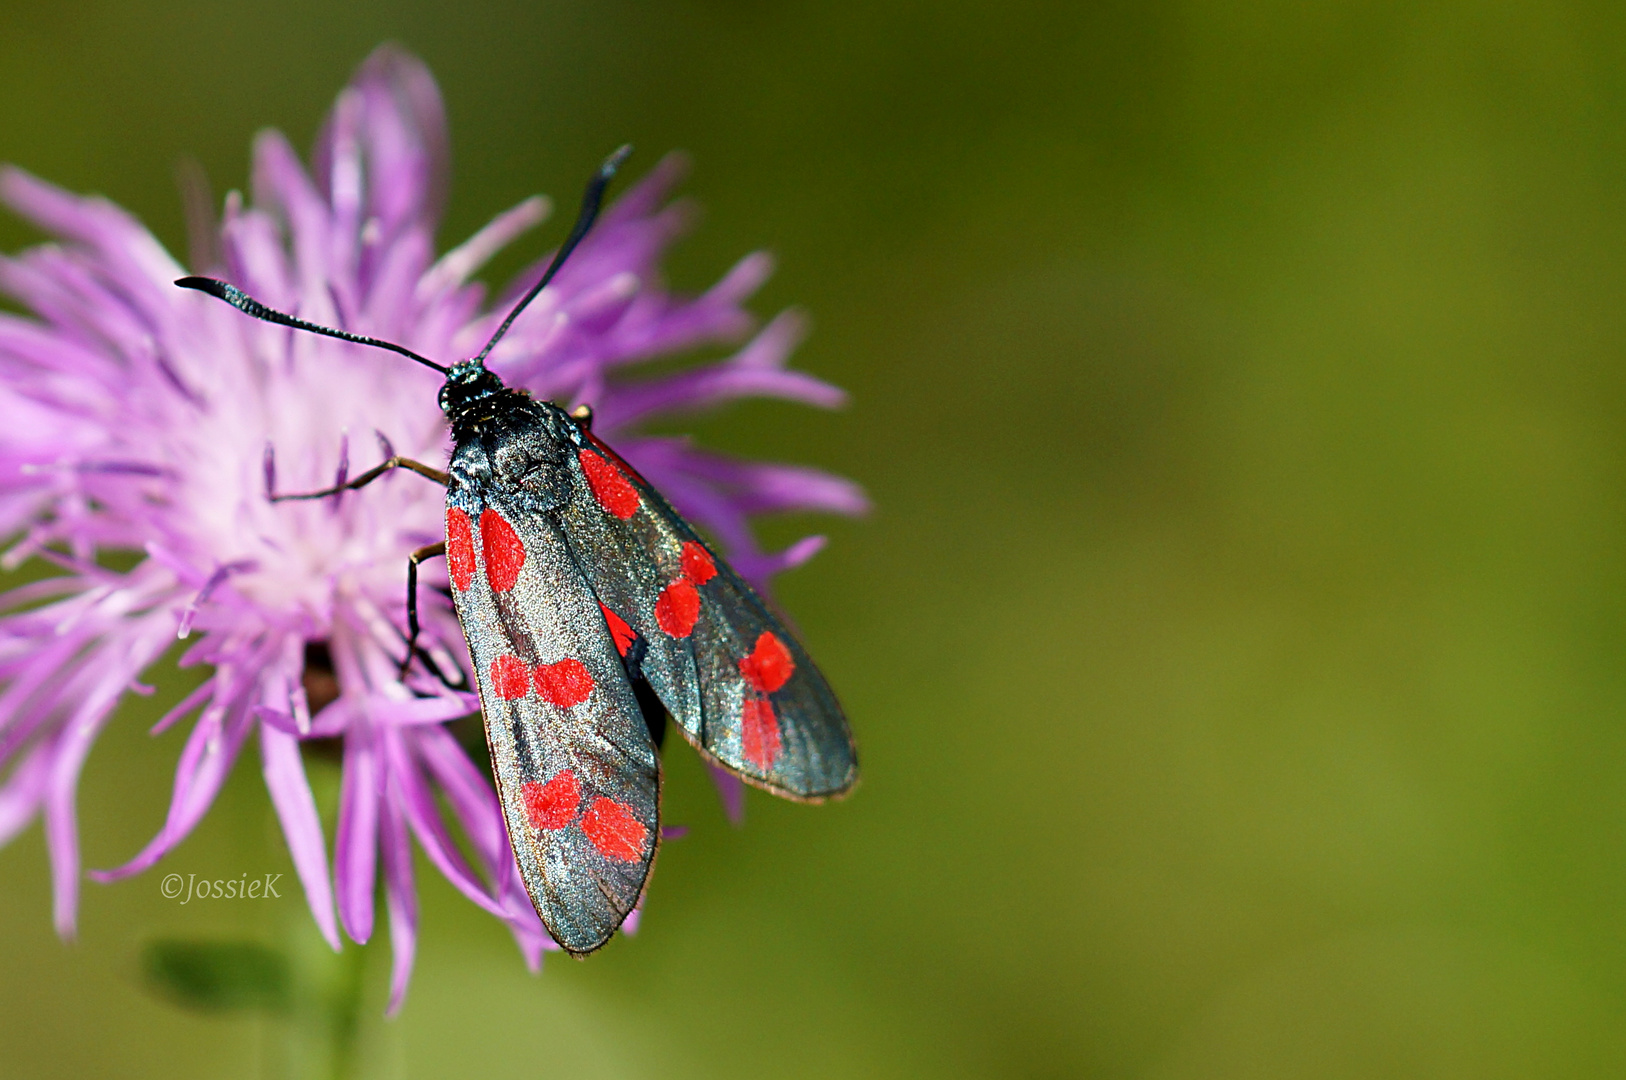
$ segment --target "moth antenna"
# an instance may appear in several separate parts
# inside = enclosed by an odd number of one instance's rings
[[[318,325],[270,308],[249,296],[241,290],[225,282],[205,277],[190,276],[175,280],[174,285],[206,293],[230,304],[246,314],[258,319],[350,342],[389,350],[412,359],[445,375],[449,373],[449,369],[402,346],[389,342]]]
[[[517,303],[490,339],[472,362],[481,366],[494,347],[508,331],[517,317],[551,281],[592,226],[599,212],[604,192],[623,162],[632,152],[631,144],[624,144],[608,157],[587,184],[578,216],[567,238],[541,278]]]

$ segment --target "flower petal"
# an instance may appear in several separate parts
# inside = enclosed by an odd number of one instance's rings
[[[442,727],[423,727],[413,733],[418,757],[441,790],[488,871],[495,877],[505,861],[513,862],[499,801],[487,775],[473,764],[453,737]]]
[[[332,214],[283,135],[268,130],[255,138],[253,157],[253,182],[256,203],[282,212],[289,222],[298,290],[293,296],[268,298],[270,302],[293,308],[305,319],[332,324],[336,313],[331,295],[325,285],[332,275],[331,248]]]
[[[339,817],[335,846],[335,876],[340,920],[352,940],[364,945],[371,936],[373,927],[379,806],[382,790],[375,737],[366,723],[351,724],[346,733]]]
[[[737,827],[743,825],[745,813],[745,786],[742,780],[733,773],[707,762],[707,770],[717,791],[730,823]]]
[[[31,821],[39,809],[51,771],[51,745],[46,743],[34,748],[13,770],[0,789],[0,845],[7,843]]]
[[[389,920],[392,961],[389,1003],[385,1014],[392,1017],[398,1013],[403,1003],[414,962],[418,919],[418,906],[412,867],[412,856],[408,829],[400,806],[392,799],[385,799],[380,825],[380,844],[382,852],[386,902]]]
[[[51,768],[44,795],[45,832],[52,866],[54,890],[54,922],[60,936],[71,939],[75,931],[79,873],[80,869],[75,796],[79,775],[89,751],[132,675],[123,675],[119,667],[109,664],[103,671],[102,679],[88,690],[82,704],[64,725],[53,746]],[[145,667],[152,657],[143,657],[138,667]]]
[[[741,397],[774,397],[826,408],[837,408],[846,402],[845,392],[806,373],[783,370],[790,354],[805,334],[805,320],[796,312],[783,312],[734,357],[721,364],[693,369],[667,378],[620,386],[598,415],[607,428],[631,425],[656,412],[698,412]]]
[[[165,824],[150,843],[130,861],[115,869],[91,872],[92,879],[105,883],[129,877],[152,866],[184,839],[208,810],[235,761],[251,725],[250,710],[241,702],[226,706],[217,698],[195,725],[178,763],[170,808]]]
[[[827,544],[827,537],[820,535],[811,535],[801,539],[780,552],[765,554],[754,551],[737,552],[732,555],[732,565],[737,572],[761,591],[766,592],[768,582],[779,573],[801,566],[812,559]]]
[[[444,205],[449,173],[449,144],[443,103],[436,82],[421,60],[395,45],[385,44],[375,50],[360,67],[348,88],[359,96],[361,113],[357,124],[368,170],[365,215],[378,220],[387,236],[406,224],[417,225],[432,231]],[[334,193],[334,172],[338,155],[335,117],[330,117],[319,135],[313,157],[316,174],[324,180],[331,198]]]
[[[497,882],[497,898],[530,970],[539,970],[542,952],[559,948],[541,923],[519,876],[500,806],[487,774],[476,767],[449,733],[442,727],[419,727],[413,733],[418,756],[452,808],[491,879]]]
[[[447,879],[468,898],[487,911],[500,917],[505,915],[502,905],[476,878],[447,831],[431,791],[404,741],[404,736],[385,730],[383,741],[388,760],[390,779],[396,790],[411,829],[425,853]]]
[[[478,695],[470,693],[443,690],[442,695],[434,697],[416,698],[381,706],[379,712],[387,717],[391,724],[402,726],[436,725],[468,715],[479,710],[480,706]]]
[[[551,202],[543,196],[532,196],[499,215],[462,244],[445,253],[423,277],[419,286],[419,297],[426,299],[433,294],[462,285],[492,257],[515,238],[544,221],[551,211]]]
[[[144,296],[155,298],[164,294],[163,287],[180,274],[181,268],[150,233],[132,216],[104,198],[75,196],[12,165],[0,167],[0,200],[45,231],[78,241],[96,250],[100,257],[111,263],[123,286],[140,288]]]
[[[262,766],[267,788],[277,812],[290,853],[314,919],[324,938],[336,952],[341,946],[334,914],[333,891],[328,869],[325,842],[314,798],[303,767],[297,738],[268,724],[261,724]]]

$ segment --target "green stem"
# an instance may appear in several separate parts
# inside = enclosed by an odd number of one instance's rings
[[[282,1073],[292,1080],[349,1080],[360,1075],[359,1041],[366,955],[365,947],[347,942],[341,952],[335,954],[315,932],[308,918],[291,918],[286,932],[287,950],[294,973],[293,999],[288,1029],[287,1056]]]

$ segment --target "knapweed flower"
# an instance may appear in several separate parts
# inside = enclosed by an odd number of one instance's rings
[[[92,875],[106,881],[148,869],[190,834],[251,739],[315,922],[331,945],[372,936],[376,879],[381,868],[394,958],[391,1005],[398,1008],[411,970],[417,922],[411,841],[472,901],[507,922],[533,970],[551,943],[521,887],[490,778],[469,759],[444,724],[477,709],[477,699],[416,671],[401,681],[406,553],[441,536],[442,490],[404,474],[334,499],[272,503],[267,493],[321,489],[393,452],[430,462],[444,459],[449,443],[433,373],[386,353],[261,323],[171,283],[186,272],[133,217],[103,199],[74,196],[14,168],[0,173],[0,200],[58,240],[0,262],[0,287],[33,316],[0,315],[0,532],[19,537],[7,560],[47,559],[63,572],[10,592],[0,632],[0,843],[42,814],[52,864],[56,929],[73,934],[80,871],[75,784],[100,729],[177,636],[193,641],[180,662],[210,665],[211,675],[161,720],[156,731],[192,718],[162,831],[123,867]],[[833,407],[841,391],[784,365],[801,329],[792,315],[778,317],[757,332],[742,305],[770,270],[766,256],[749,255],[702,296],[680,297],[663,288],[657,262],[685,224],[684,207],[665,201],[678,167],[668,160],[613,204],[558,277],[517,322],[488,362],[509,383],[561,402],[593,404],[596,430],[693,520],[714,534],[740,572],[757,582],[814,554],[817,537],[770,555],[754,543],[751,516],[784,509],[858,512],[864,499],[851,483],[812,470],[727,459],[677,438],[638,435],[643,421],[759,395]],[[401,50],[385,46],[365,62],[324,123],[309,172],[280,133],[264,132],[254,144],[252,200],[228,196],[222,218],[194,240],[196,272],[222,276],[272,306],[451,361],[476,351],[545,264],[539,260],[491,305],[471,277],[497,250],[546,216],[542,199],[526,200],[438,259],[432,241],[447,178],[447,137],[439,92],[425,67]],[[332,862],[304,766],[302,743],[342,739],[343,767]],[[459,626],[444,595],[423,590],[423,643],[445,672],[468,666]],[[701,347],[744,342],[727,360],[657,377],[627,378],[638,364]],[[112,549],[139,553],[130,569],[113,569],[99,555]],[[316,673],[332,687],[314,707],[306,692]],[[473,866],[439,808],[458,819]]]

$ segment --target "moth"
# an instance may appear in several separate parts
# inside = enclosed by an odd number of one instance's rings
[[[269,308],[224,281],[188,276],[175,284],[213,295],[255,318],[402,354],[445,375],[439,399],[450,426],[454,446],[446,470],[396,456],[338,487],[280,498],[321,498],[364,486],[393,469],[404,468],[446,486],[445,541],[410,553],[408,567],[405,673],[415,660],[445,679],[418,643],[417,566],[425,559],[445,555],[452,597],[472,661],[497,790],[522,880],[543,923],[562,949],[581,955],[602,947],[632,911],[645,887],[660,838],[660,738],[668,716],[706,759],[776,796],[813,802],[846,795],[857,781],[856,754],[848,723],[834,694],[790,629],[650,484],[592,432],[589,408],[570,412],[503,383],[484,361],[521,312],[545,288],[594,223],[606,187],[631,149],[625,146],[609,157],[589,182],[573,229],[537,284],[521,298],[477,356],[446,367],[396,344],[317,325]]]

